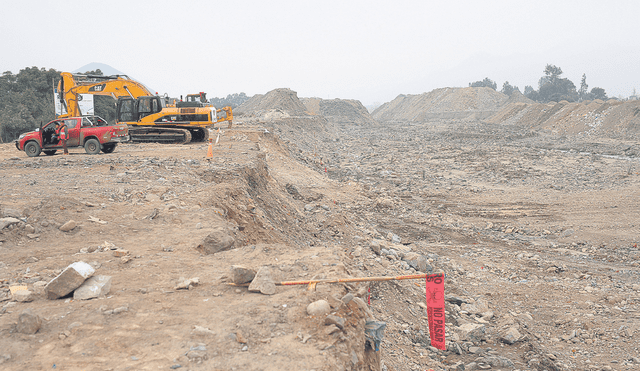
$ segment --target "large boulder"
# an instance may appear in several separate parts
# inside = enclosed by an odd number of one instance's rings
[[[102,297],[106,296],[109,292],[111,287],[111,276],[101,275],[97,275],[89,278],[79,287],[74,291],[74,300],[86,300],[94,298]]]
[[[10,225],[13,224],[19,223],[20,221],[19,219],[12,217],[7,217],[3,218],[0,218],[0,230],[1,230]]]
[[[276,288],[275,283],[271,275],[270,271],[268,267],[261,267],[258,271],[247,289],[251,292],[259,292],[266,295],[272,295],[276,293]]]
[[[484,313],[489,311],[489,305],[487,300],[481,299],[477,299],[474,304],[473,302],[472,304],[466,303],[461,304],[461,310],[466,311],[472,314],[479,314]]]
[[[18,332],[25,334],[35,334],[40,328],[42,324],[42,321],[40,317],[32,312],[31,309],[26,309],[19,315],[18,322],[16,328]]]
[[[456,328],[455,330],[461,340],[464,341],[479,342],[485,338],[486,331],[486,327],[484,325],[475,323],[466,323]]]
[[[510,345],[513,344],[519,340],[522,336],[521,334],[516,327],[512,326],[505,330],[500,332],[500,340],[505,343]]]
[[[429,263],[427,257],[413,252],[405,253],[403,260],[407,262],[409,266],[413,268],[417,271],[425,273],[430,273],[434,271],[433,267]]]
[[[244,284],[250,282],[254,279],[256,275],[256,271],[239,265],[233,265],[231,268],[231,281],[235,284]]]
[[[75,262],[69,266],[59,275],[50,281],[45,287],[45,292],[48,299],[56,299],[67,295],[83,284],[87,278],[89,278],[95,271],[92,266],[84,262]]]
[[[229,232],[226,228],[222,227],[216,227],[208,236],[203,239],[202,243],[197,246],[198,250],[205,254],[214,254],[223,251],[229,250],[233,248],[235,243],[235,239]]]
[[[309,304],[306,309],[308,314],[312,316],[320,316],[325,315],[329,313],[331,309],[330,304],[325,300],[319,300]]]

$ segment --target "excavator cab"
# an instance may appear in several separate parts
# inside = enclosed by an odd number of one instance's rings
[[[161,111],[166,106],[163,98],[156,96],[142,96],[137,99],[129,97],[118,97],[116,116],[118,122],[131,122],[138,121],[144,117]]]
[[[208,102],[206,99],[206,93],[202,92],[198,94],[190,94],[186,96],[186,100],[184,101],[177,102],[176,107],[180,108],[191,107],[203,107],[207,106]]]

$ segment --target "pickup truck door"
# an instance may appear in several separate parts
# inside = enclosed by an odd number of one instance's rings
[[[41,135],[41,141],[42,147],[55,147],[58,143],[58,139],[53,137],[56,135],[57,126],[59,123],[59,121],[51,121],[39,130],[39,135]]]
[[[68,119],[64,120],[68,130],[69,137],[67,141],[67,147],[77,146],[81,144],[79,142],[80,140],[79,136],[80,132],[80,126],[76,117],[72,119]]]

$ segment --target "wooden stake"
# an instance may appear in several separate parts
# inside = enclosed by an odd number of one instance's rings
[[[373,277],[345,278],[337,279],[323,279],[317,280],[295,281],[288,281],[276,282],[275,285],[285,286],[294,285],[309,285],[309,290],[314,290],[316,285],[319,283],[334,283],[357,282],[375,282],[395,280],[418,279],[425,279],[428,277],[444,277],[444,273],[437,273],[433,274],[419,274],[399,276],[383,277],[385,276]],[[239,284],[229,283],[230,285],[237,286],[247,286],[250,284]]]

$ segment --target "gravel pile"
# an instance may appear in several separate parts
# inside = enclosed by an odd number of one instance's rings
[[[375,125],[375,121],[371,115],[361,102],[357,100],[334,99],[326,100],[319,98],[302,98],[301,100],[304,104],[308,112],[312,114],[324,116],[327,120],[334,123],[343,124],[368,125]]]
[[[468,118],[479,119],[484,118],[498,111],[501,106],[508,100],[507,96],[490,88],[483,87],[479,88],[442,88],[418,95],[400,95],[395,99],[382,105],[372,113],[373,118],[380,122],[397,121],[424,122],[435,119],[463,119]]]
[[[287,88],[279,88],[271,91],[263,95],[259,94],[255,95],[247,101],[235,109],[237,115],[243,115],[266,116],[266,118],[278,118],[296,116],[307,116],[306,108],[298,98],[297,93]]]
[[[488,119],[489,122],[523,126],[531,129],[549,131],[554,135],[567,136],[624,138],[629,139],[638,138],[640,126],[640,101],[619,102],[614,100],[607,101],[595,100],[578,103],[571,103],[564,101],[557,103],[542,104],[536,103],[528,104],[519,102],[508,104],[499,112]]]

